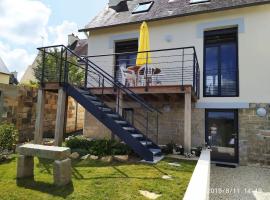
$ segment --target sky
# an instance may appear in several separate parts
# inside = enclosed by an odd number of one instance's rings
[[[73,33],[77,35],[81,38],[85,38],[84,33],[77,33],[78,29],[82,28],[107,5],[108,0],[0,0],[0,56],[4,61],[8,68],[11,72],[16,71],[18,72],[18,78],[20,79],[26,69],[34,60],[37,54],[36,48],[44,45],[63,44],[67,44],[67,35]]]

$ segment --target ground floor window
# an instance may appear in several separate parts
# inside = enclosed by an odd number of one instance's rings
[[[229,162],[234,163],[238,162],[238,110],[232,110],[226,109],[222,110],[218,109],[207,109],[206,112],[206,141],[208,145],[212,148],[212,155],[211,153],[212,160],[222,162]]]

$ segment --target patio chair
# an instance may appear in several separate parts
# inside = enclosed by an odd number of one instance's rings
[[[147,68],[144,66],[142,66],[138,71],[137,78],[138,76],[138,82],[140,85],[141,86],[145,86],[148,81],[149,86],[150,85],[152,85],[153,78],[154,74],[154,69],[152,67],[148,66],[147,69],[148,70],[144,70]]]
[[[134,87],[136,84],[136,75],[134,71],[130,70],[129,71],[126,67],[126,64],[122,64],[120,65],[121,81],[123,85],[124,83],[124,85],[129,87],[133,85]]]

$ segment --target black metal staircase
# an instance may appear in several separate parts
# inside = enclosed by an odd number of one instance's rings
[[[150,122],[149,121],[149,113],[156,113],[156,117],[160,112],[139,96],[126,87],[111,76],[101,68],[87,58],[83,58],[76,54],[72,50],[62,45],[57,46],[45,47],[39,48],[41,52],[42,58],[42,67],[40,81],[43,86],[47,83],[58,82],[68,95],[72,97],[97,119],[102,123],[124,142],[136,153],[143,159],[148,162],[156,162],[162,159],[163,157],[161,150],[147,135],[149,131]],[[140,129],[136,127],[122,117],[120,111],[119,103],[116,103],[116,109],[109,107],[101,96],[96,95],[91,92],[91,86],[97,81],[96,77],[98,77],[98,83],[102,90],[102,91],[108,87],[113,87],[117,94],[123,94],[127,100],[127,98],[140,106],[144,113],[147,113],[147,117],[142,120],[145,126],[140,125]],[[55,59],[55,66],[52,74],[48,71],[51,69],[46,62],[50,56],[50,59]],[[74,68],[75,66],[77,75],[83,74],[83,79],[74,81],[71,73],[74,73]],[[143,132],[141,127],[145,127],[145,131]]]

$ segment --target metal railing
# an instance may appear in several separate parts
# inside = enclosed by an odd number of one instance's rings
[[[57,45],[55,46],[51,46],[38,48],[40,57],[39,70],[35,72],[42,87],[47,83],[60,83],[58,84],[68,83],[74,86],[86,89],[90,89],[97,86],[102,88],[102,92],[107,87],[111,87],[115,89],[114,95],[117,102],[111,103],[111,98],[109,99],[102,93],[100,96],[101,100],[121,115],[124,108],[135,108],[136,112],[134,117],[134,121],[133,125],[152,140],[158,141],[158,116],[162,113],[142,98],[142,97],[131,90],[104,70],[104,66],[95,64],[89,57],[81,57],[68,48],[62,45]]]
[[[140,52],[130,52],[109,54],[88,56],[86,57],[98,65],[101,66],[104,71],[114,77],[116,81],[121,83],[127,87],[145,87],[146,92],[151,86],[187,86],[191,86],[198,99],[200,95],[200,70],[195,47],[185,47],[181,48],[176,48],[155,50]],[[103,87],[103,80],[98,74],[92,73],[91,76],[96,79],[97,84],[91,83],[89,87]],[[137,55],[141,53],[147,53],[145,59],[145,64],[141,66],[136,66]],[[109,87],[107,84],[105,87]]]

